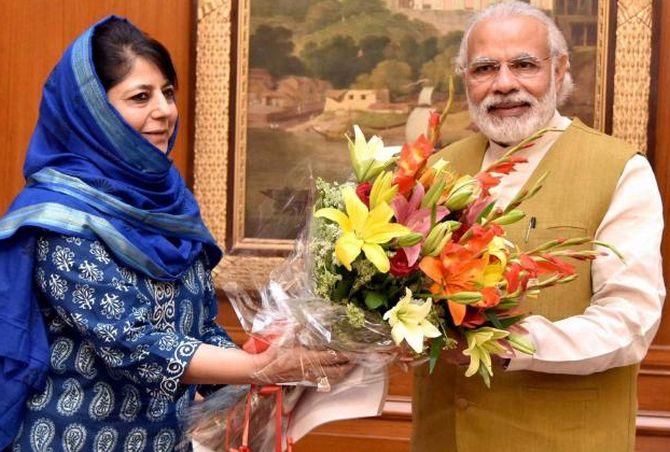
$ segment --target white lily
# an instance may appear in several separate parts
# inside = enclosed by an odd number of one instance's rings
[[[398,346],[404,339],[416,353],[421,353],[423,349],[424,338],[434,338],[440,336],[441,332],[432,324],[426,318],[431,311],[432,301],[430,298],[423,302],[413,299],[411,290],[406,287],[406,295],[391,309],[384,314],[384,320],[387,320],[392,328],[391,334],[394,341]]]
[[[372,136],[369,141],[366,141],[365,136],[358,125],[354,125],[354,130],[355,138],[353,143],[350,138],[348,143],[353,169],[358,182],[362,182],[373,179],[382,171],[392,163],[394,155],[399,151],[394,147],[385,147],[381,138],[377,136]]]
[[[490,378],[493,374],[491,355],[505,356],[506,350],[499,341],[508,337],[510,333],[508,331],[490,327],[482,327],[477,329],[465,331],[468,348],[463,350],[463,354],[470,357],[470,364],[464,376],[469,377],[479,372],[488,388],[490,385]]]

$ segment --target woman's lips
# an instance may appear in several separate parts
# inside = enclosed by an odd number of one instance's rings
[[[143,132],[144,137],[145,136],[152,141],[162,141],[166,139],[168,135],[167,131],[150,131],[148,132]]]

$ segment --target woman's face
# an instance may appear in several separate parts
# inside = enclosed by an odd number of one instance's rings
[[[132,68],[123,80],[108,90],[107,94],[110,102],[118,111],[128,124],[140,133],[149,141],[164,153],[168,151],[168,142],[174,131],[178,115],[175,99],[175,89],[156,65],[141,57],[137,57],[134,62]]]

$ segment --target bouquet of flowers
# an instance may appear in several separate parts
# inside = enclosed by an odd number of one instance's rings
[[[270,274],[270,281],[253,294],[233,284],[224,288],[247,333],[284,349],[299,345],[307,348],[336,350],[350,355],[360,371],[356,379],[337,384],[354,386],[383,378],[385,366],[393,362],[429,362],[431,372],[442,351],[456,347],[459,342],[469,361],[465,376],[479,375],[488,387],[493,376],[492,355],[509,357],[516,353],[532,354],[534,350],[518,323],[523,317],[519,302],[555,285],[568,283],[576,277],[571,260],[593,260],[601,253],[593,245],[614,249],[587,237],[554,240],[525,251],[505,237],[505,227],[525,218],[520,206],[541,189],[544,177],[532,188],[522,191],[504,208],[497,207],[489,191],[526,159],[515,154],[533,145],[539,137],[556,130],[543,129],[514,147],[499,160],[475,175],[456,174],[445,160],[432,158],[445,114],[432,113],[426,134],[399,150],[385,147],[380,137],[366,138],[358,126],[354,126],[354,137],[348,144],[354,178],[343,182],[317,180],[312,215],[291,256]],[[290,426],[285,403],[283,412],[265,408],[265,420],[256,418],[262,451],[274,436],[286,435]],[[201,411],[194,425],[230,436],[233,424],[249,427],[249,423],[229,419],[234,410],[221,410],[229,415],[227,423],[213,423],[212,410]],[[330,384],[317,364],[305,370],[305,381],[289,382],[293,386],[314,386],[317,391],[330,391]],[[247,414],[253,410],[254,399],[247,396]],[[273,425],[267,421],[267,415],[284,420]],[[267,399],[258,396],[255,403],[267,406]]]

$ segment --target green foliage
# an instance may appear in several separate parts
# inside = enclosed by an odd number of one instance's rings
[[[403,14],[391,14],[384,0],[254,0],[252,7],[253,33],[251,37],[250,56],[251,67],[265,68],[275,77],[306,74],[312,77],[329,81],[337,89],[349,88],[355,80],[357,85],[379,87],[380,81],[391,76],[382,73],[384,67],[373,73],[384,60],[395,60],[408,64],[411,69],[409,78],[402,67],[397,82],[407,83],[406,79],[416,80],[424,63],[434,58],[443,42],[434,26],[419,20],[411,20]],[[400,96],[406,91],[396,83],[391,89],[392,96]],[[369,73],[369,78],[356,78]]]
[[[264,17],[274,16],[279,14],[288,16],[300,20],[304,19],[307,12],[315,2],[315,0],[254,0],[251,6],[253,15]]]
[[[382,129],[401,126],[406,123],[408,114],[404,113],[377,113],[366,111],[367,112],[356,113],[353,122],[357,124],[364,129],[370,128],[375,129]]]
[[[342,6],[340,2],[336,0],[325,0],[311,6],[306,14],[304,24],[305,31],[309,33],[316,31],[342,19]]]
[[[388,301],[385,296],[381,293],[373,291],[366,291],[365,293],[364,302],[368,309],[373,310],[383,306],[388,306]]]
[[[266,25],[260,25],[255,32],[250,38],[250,66],[256,68],[266,68],[274,77],[281,77],[287,75],[300,75],[304,73],[304,69],[302,63],[296,56],[292,55],[294,47],[291,30],[283,27],[274,27]]]
[[[390,39],[386,36],[371,35],[363,37],[359,42],[361,71],[366,72],[370,72],[380,62],[384,59],[384,53],[386,48],[390,42]]]
[[[461,78],[456,76],[455,65],[455,59],[458,53],[460,43],[463,33],[462,31],[454,31],[445,36],[435,40],[435,55],[424,62],[420,70],[419,78],[429,80],[431,85],[439,92],[448,92],[449,82],[450,76],[454,81],[454,90],[456,95],[464,94],[464,86]],[[423,43],[430,48],[431,53],[433,49],[432,44]]]
[[[369,36],[387,36],[391,42],[397,42],[408,34],[418,41],[422,41],[432,36],[438,36],[439,32],[433,25],[419,21],[411,21],[405,16],[401,14],[395,15],[390,15],[386,12],[361,14],[338,20],[321,29],[305,33],[296,30],[295,44],[298,49],[302,49],[310,42],[320,45],[336,36],[350,36],[359,46],[363,39]]]
[[[425,63],[422,67],[420,73],[420,78],[429,80],[429,85],[434,87],[436,91],[440,91],[444,92],[448,87],[449,77],[454,75],[453,66],[448,55],[442,53],[432,60]]]
[[[302,50],[301,55],[310,74],[317,78],[327,80],[331,82],[335,88],[344,88],[349,87],[356,77],[361,72],[361,68],[358,62],[358,47],[355,42],[351,37],[338,35],[320,45],[310,43]]]
[[[345,310],[347,319],[352,326],[356,328],[362,328],[365,323],[365,314],[363,310],[357,306],[351,303],[347,303]]]
[[[386,60],[379,63],[371,73],[367,79],[359,79],[357,82],[366,80],[368,84],[367,88],[376,89],[381,89],[388,88],[392,99],[394,99],[409,92],[413,81],[412,74],[412,69],[407,63],[396,60]]]
[[[341,0],[342,10],[341,8],[342,16],[346,18],[362,14],[383,13],[389,14],[389,11],[381,0]]]
[[[430,37],[420,42],[411,35],[407,34],[398,41],[394,42],[385,49],[385,59],[402,61],[410,65],[412,69],[412,75],[415,79],[419,74],[422,65],[426,62],[434,58],[437,53],[438,41],[436,37]]]
[[[316,210],[323,208],[333,208],[343,210],[344,208],[344,203],[342,195],[342,189],[343,185],[340,185],[336,182],[329,182],[320,177],[318,177],[315,182],[317,194],[317,197],[314,208]]]
[[[435,366],[443,348],[446,342],[443,336],[438,337],[433,339],[431,343],[429,362],[429,373],[432,374],[434,370]]]
[[[446,35],[438,38],[438,44],[437,48],[438,52],[442,52],[451,47],[456,47],[456,52],[459,47],[465,31],[459,30],[455,30],[450,32]]]
[[[334,255],[334,244],[341,233],[338,226],[320,219],[315,219],[313,224],[314,232],[314,236],[310,242],[309,246],[309,250],[313,257],[313,271],[312,269],[315,293],[324,298],[330,298],[336,287],[342,284],[342,276],[337,270],[337,266],[333,259]],[[347,287],[341,287],[343,295],[335,299],[343,298],[346,295]]]
[[[315,218],[312,223],[312,237],[309,244],[309,250],[313,257],[313,270],[314,290],[318,295],[327,299],[339,300],[347,296],[351,286],[342,277],[338,270],[338,266],[334,256],[334,246],[341,233],[338,225],[322,219]],[[321,178],[317,178],[316,184],[317,197],[314,209],[327,208],[344,209],[344,203],[341,192],[341,186],[336,183],[327,182]]]

